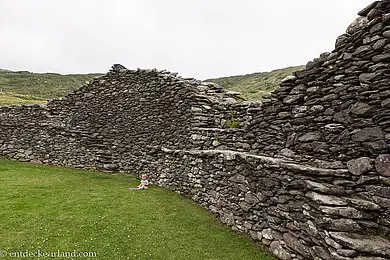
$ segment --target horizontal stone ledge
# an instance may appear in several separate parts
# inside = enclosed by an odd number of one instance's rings
[[[347,169],[325,169],[312,166],[308,165],[303,165],[295,163],[295,162],[282,159],[264,156],[251,154],[250,153],[233,151],[229,150],[172,150],[164,147],[160,147],[162,152],[174,154],[179,153],[192,155],[207,156],[223,156],[227,160],[234,160],[238,157],[245,159],[252,159],[257,160],[272,167],[284,168],[292,171],[301,173],[305,174],[321,176],[339,176],[337,177],[351,176]]]
[[[332,238],[343,245],[351,248],[358,251],[375,255],[390,257],[390,241],[381,237],[377,236],[369,235],[364,235],[352,233],[336,232],[329,232]]]
[[[201,131],[218,132],[248,132],[244,129],[236,128],[205,128],[195,127],[191,129],[195,131]]]

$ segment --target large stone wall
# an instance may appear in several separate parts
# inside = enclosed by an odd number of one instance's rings
[[[384,0],[375,2],[360,12],[360,16],[337,41],[335,50],[307,64],[306,69],[286,78],[277,92],[265,95],[263,102],[237,102],[231,93],[222,91],[215,84],[186,79],[165,71],[149,70],[130,70],[115,64],[110,72],[94,80],[62,99],[50,101],[47,105],[0,107],[0,156],[26,161],[74,167],[141,173],[145,173],[158,185],[167,187],[193,199],[216,215],[235,230],[248,234],[281,259],[390,259],[390,1]]]

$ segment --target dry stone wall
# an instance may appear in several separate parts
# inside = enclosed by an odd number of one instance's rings
[[[223,90],[217,85],[192,79],[185,79],[167,71],[147,70],[130,70],[115,64],[110,72],[94,80],[62,99],[52,100],[46,105],[0,107],[0,156],[26,161],[82,168],[102,169],[109,172],[116,171],[146,173],[153,182],[189,197],[212,212],[222,221],[237,231],[246,233],[281,259],[352,259],[369,260],[390,258],[390,1],[384,0],[375,2],[360,12],[358,19],[349,26],[346,33],[337,39],[335,51],[323,54],[306,65],[306,69],[284,79],[279,90],[265,96],[262,102],[237,102],[236,94]]]

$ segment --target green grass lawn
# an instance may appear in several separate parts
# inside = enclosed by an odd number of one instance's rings
[[[139,181],[131,175],[111,175],[103,173],[23,163],[0,159],[0,254],[4,249],[9,253],[23,251],[34,252],[38,250],[42,252],[61,251],[96,252],[98,259],[259,259],[275,259],[260,250],[250,239],[235,233],[229,228],[219,223],[215,217],[188,199],[184,198],[169,190],[154,186],[147,190],[139,191],[130,191],[126,188],[138,186]]]

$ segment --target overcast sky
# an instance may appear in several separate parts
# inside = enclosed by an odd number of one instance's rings
[[[357,12],[374,0],[280,0],[276,1],[256,0],[15,0],[0,0],[0,69],[25,70],[37,72],[79,73],[98,72],[107,72],[112,64],[119,63],[129,68],[150,68],[167,69],[186,77],[194,77],[201,79],[266,71],[289,66],[305,64],[325,51],[332,51],[336,39],[357,16]]]

